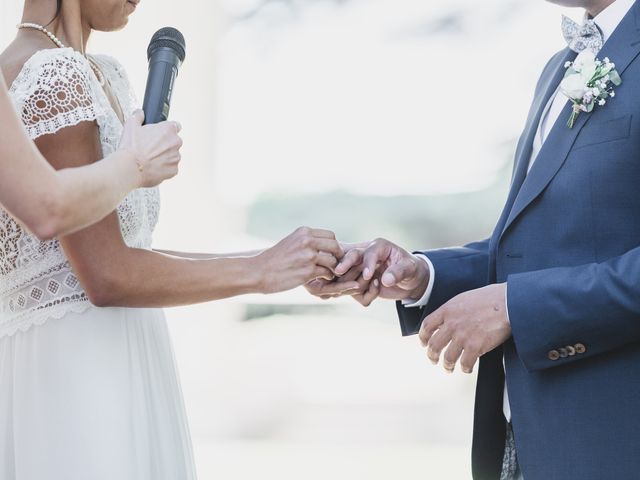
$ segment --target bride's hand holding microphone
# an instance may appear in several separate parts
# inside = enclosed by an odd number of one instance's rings
[[[144,125],[144,114],[143,110],[137,110],[124,124],[122,136],[119,147],[119,151],[129,153],[135,160],[135,165],[138,172],[138,187],[146,188],[155,186],[177,175],[181,156],[180,152],[183,142],[179,134],[182,128],[180,123],[175,121],[165,121],[161,123]]]

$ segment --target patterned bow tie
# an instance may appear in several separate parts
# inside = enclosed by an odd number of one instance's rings
[[[575,52],[579,53],[588,48],[596,55],[604,44],[603,39],[602,32],[592,19],[588,19],[581,25],[569,18],[563,15],[562,22],[562,31],[569,48]]]

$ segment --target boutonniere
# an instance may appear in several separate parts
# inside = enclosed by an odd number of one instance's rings
[[[619,86],[622,82],[621,77],[615,69],[615,65],[607,58],[599,61],[591,50],[587,49],[581,52],[573,62],[568,62],[564,65],[567,70],[560,86],[561,91],[573,104],[572,113],[567,123],[568,127],[572,128],[580,112],[591,112],[596,105],[605,106],[607,99],[615,96],[613,86]]]

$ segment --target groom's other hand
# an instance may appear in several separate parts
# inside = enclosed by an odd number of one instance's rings
[[[479,357],[501,345],[512,335],[506,305],[506,293],[507,283],[492,285],[463,293],[455,297],[424,319],[419,334],[422,345],[427,348],[427,355],[433,364],[438,364],[442,352],[446,348],[443,358],[443,367],[451,373],[459,359],[462,372],[471,373]]]

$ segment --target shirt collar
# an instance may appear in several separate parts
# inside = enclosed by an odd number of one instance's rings
[[[593,19],[595,23],[600,29],[603,35],[603,40],[605,43],[637,0],[616,0]],[[585,15],[585,20],[589,16]]]

